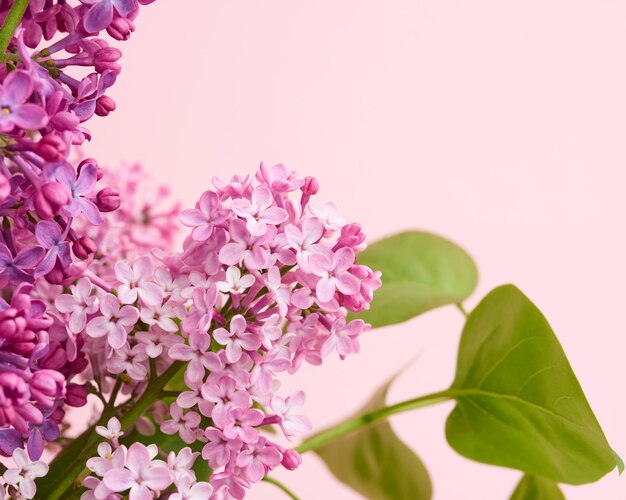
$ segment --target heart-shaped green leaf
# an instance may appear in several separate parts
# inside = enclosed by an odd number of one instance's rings
[[[509,500],[565,500],[565,497],[555,482],[549,479],[531,475],[524,475]]]
[[[562,348],[547,321],[534,304],[514,286],[508,285],[493,290],[469,316],[463,333],[459,350],[456,376],[450,391],[457,400],[457,405],[447,420],[446,433],[450,445],[459,453],[476,461],[518,469],[528,473],[545,477],[560,483],[580,484],[595,481],[616,467],[613,453],[588,403]]]
[[[472,293],[477,283],[477,269],[471,258],[465,251],[446,239],[424,232],[412,231],[398,234],[373,243],[363,252],[358,255],[358,263],[370,266],[374,270],[381,270],[383,286],[375,292],[370,310],[352,316],[361,318],[375,327],[379,327],[402,322],[432,309],[451,304],[459,304]]]
[[[337,479],[371,500],[427,500],[431,498],[432,490],[430,479],[427,470],[416,454],[401,441],[394,432],[389,423],[385,420],[334,440],[314,450],[323,460]],[[356,415],[360,415],[384,406],[387,392],[392,379],[374,394],[373,399]]]

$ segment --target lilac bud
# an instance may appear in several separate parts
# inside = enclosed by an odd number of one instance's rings
[[[295,450],[291,449],[286,449],[283,454],[282,465],[288,470],[292,471],[296,469],[302,462],[302,458]]]
[[[108,115],[108,114],[116,109],[116,105],[114,101],[109,96],[104,95],[97,99],[96,104],[96,114],[103,117]]]
[[[112,70],[117,76],[121,71],[121,66],[116,62],[121,58],[122,54],[120,50],[113,47],[105,47],[98,50],[94,53],[94,65],[97,72],[102,73],[107,70]]]
[[[304,179],[304,184],[301,189],[304,194],[310,196],[317,194],[319,190],[319,183],[317,179],[309,176]]]
[[[57,162],[65,158],[67,154],[67,148],[64,140],[53,132],[44,136],[37,145],[36,150],[37,153],[40,157],[49,162]]]
[[[35,401],[45,408],[52,408],[54,405],[54,399],[63,396],[65,392],[65,377],[60,373],[54,370],[44,369],[34,372],[30,382],[30,398]]]
[[[0,338],[11,340],[23,332],[27,325],[26,319],[21,315],[18,314],[18,309],[11,307],[0,313]]]
[[[35,194],[33,198],[33,204],[38,215],[43,219],[50,219],[55,215],[56,215],[61,207],[70,203],[70,196],[66,189],[60,184],[56,182],[49,182],[42,185],[40,189]]]
[[[88,392],[85,386],[73,383],[67,384],[66,392],[65,401],[67,405],[74,407],[81,407],[86,405],[87,401],[87,396]]]
[[[78,258],[85,261],[88,257],[96,252],[97,248],[94,242],[90,238],[83,236],[75,241],[72,246],[73,254]]]
[[[117,16],[116,16],[111,23],[107,29],[107,33],[114,39],[120,41],[124,41],[129,39],[133,31],[135,31],[135,26],[133,22],[129,19]]]
[[[43,33],[41,26],[33,20],[22,22],[25,28],[23,37],[25,45],[30,48],[35,48],[40,44]]]
[[[48,351],[44,357],[39,360],[40,367],[52,370],[58,370],[66,364],[67,360],[67,354],[65,350],[61,346],[58,342],[53,342],[48,345]]]
[[[110,212],[116,210],[120,207],[121,202],[120,197],[120,193],[116,190],[112,188],[105,188],[97,193],[96,200],[96,204],[101,212]]]

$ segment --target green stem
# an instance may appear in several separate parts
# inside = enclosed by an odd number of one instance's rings
[[[104,412],[106,412],[115,406],[115,402],[122,385],[122,381],[121,378],[118,378],[113,388],[107,404],[106,404]]]
[[[94,426],[86,431],[69,447],[59,456],[50,464],[50,471],[46,477],[53,478],[54,484],[45,484],[46,488],[39,488],[42,486],[38,484],[38,489],[45,497],[37,496],[49,500],[56,500],[68,498],[75,482],[85,468],[85,463],[87,459],[95,455],[99,440],[94,431]],[[174,362],[167,370],[150,384],[142,395],[120,420],[122,429],[126,429],[133,425],[154,403],[160,399],[161,392],[167,383],[183,366],[183,362]],[[69,456],[74,459],[67,463],[63,458],[67,456],[66,450],[73,448]],[[108,416],[103,413],[98,425],[105,424]]]
[[[456,305],[459,310],[467,319],[468,315],[467,311],[466,311],[461,303],[457,303]]]
[[[287,487],[284,484],[277,480],[268,476],[267,476],[263,478],[263,481],[267,482],[276,486],[277,487],[293,500],[299,500],[299,498]]]
[[[7,16],[4,23],[0,29],[0,62],[6,62],[7,58],[5,53],[16,29],[20,22],[29,3],[29,0],[15,0],[8,15]]]
[[[300,453],[314,450],[330,442],[354,431],[395,414],[442,402],[453,398],[453,392],[446,390],[402,402],[366,413],[352,420],[347,421],[311,437],[295,449]]]

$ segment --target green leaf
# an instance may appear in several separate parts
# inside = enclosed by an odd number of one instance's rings
[[[429,500],[432,495],[432,488],[427,470],[416,454],[401,441],[394,432],[389,423],[385,420],[337,439],[314,450],[326,464],[335,477],[342,482],[371,500]],[[393,379],[375,393],[374,397],[357,415],[383,407],[388,389]]]
[[[447,420],[446,433],[450,445],[459,453],[476,461],[513,468],[548,478],[560,483],[579,484],[596,481],[616,467],[613,453],[592,411],[561,347],[548,322],[534,304],[520,291],[512,285],[498,287],[486,297],[469,316],[460,343],[456,376],[449,393],[457,400],[457,405]]]
[[[618,472],[620,476],[624,471],[624,467],[625,469],[624,463],[620,456],[613,450],[614,459],[617,466]]]
[[[472,293],[477,283],[477,269],[470,256],[463,250],[448,240],[429,233],[413,231],[398,234],[373,243],[363,252],[358,255],[358,263],[369,266],[374,270],[382,271],[382,287],[376,291],[370,309],[351,316],[361,318],[375,327],[379,327],[402,322],[432,309],[451,304],[460,303]]]
[[[565,500],[565,497],[555,482],[549,479],[537,476],[529,475],[524,475],[509,500]]]

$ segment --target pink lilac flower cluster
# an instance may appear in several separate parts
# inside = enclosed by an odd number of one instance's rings
[[[105,116],[115,109],[115,102],[106,94],[120,73],[120,50],[109,45],[102,35],[121,41],[129,38],[140,6],[152,0],[31,0],[3,58],[0,68],[0,455],[11,456],[26,446],[30,460],[39,460],[46,442],[58,438],[65,405],[80,406],[86,404],[87,392],[85,383],[75,383],[75,377],[87,367],[88,361],[82,347],[85,340],[73,333],[51,299],[86,273],[98,247],[84,229],[86,224],[101,224],[106,213],[120,206],[120,193],[113,188],[96,189],[103,172],[94,159],[76,161],[75,148],[91,138],[86,122],[95,115]],[[4,22],[15,2],[3,0],[0,4],[0,21]],[[21,495],[29,499],[30,486]]]
[[[196,475],[192,467],[199,454],[188,447],[181,449],[178,453],[170,452],[166,461],[156,459],[160,451],[156,445],[146,445],[136,442],[127,447],[118,441],[122,435],[120,422],[113,416],[106,427],[100,426],[96,428],[96,432],[108,440],[99,444],[97,457],[90,458],[87,462],[87,467],[92,474],[82,481],[87,491],[81,495],[81,500],[96,500],[100,499],[115,500],[123,498],[118,492],[128,492],[128,499],[137,500],[160,498],[161,492],[168,491],[168,500],[199,500],[212,498],[213,488],[209,483],[196,480]]]
[[[107,213],[103,218],[103,223],[99,225],[91,225],[85,220],[78,222],[78,229],[88,236],[97,249],[90,262],[89,269],[91,276],[97,276],[109,283],[115,280],[114,267],[116,262],[120,260],[128,262],[137,257],[150,254],[153,248],[157,248],[164,252],[171,252],[175,245],[177,236],[180,231],[180,224],[178,220],[179,204],[166,201],[171,192],[166,185],[154,186],[143,168],[138,163],[115,169],[106,169],[102,181],[108,187],[103,190],[124,201],[117,210]]]
[[[212,471],[209,481],[214,499],[243,498],[246,490],[280,464],[291,470],[300,464],[298,453],[277,443],[262,428],[275,424],[288,440],[310,429],[309,420],[299,412],[304,400],[303,391],[280,396],[279,374],[296,372],[304,362],[318,366],[332,351],[342,358],[359,351],[358,336],[369,327],[361,320],[346,320],[347,311],[358,312],[368,307],[374,290],[380,286],[380,274],[357,262],[357,254],[366,247],[360,225],[343,220],[331,202],[317,208],[309,202],[319,188],[315,178],[300,179],[280,165],[262,166],[255,177],[233,177],[229,182],[213,179],[215,189],[204,192],[194,208],[180,212],[180,221],[191,230],[179,254],[156,250],[128,261],[119,259],[114,265],[111,281],[102,286],[85,276],[55,300],[56,308],[64,314],[71,333],[83,342],[82,349],[90,360],[90,374],[100,387],[111,387],[117,381],[124,381],[121,392],[133,401],[143,393],[149,379],[159,376],[174,363],[181,365],[182,383],[167,409],[158,401],[144,418],[143,428],[177,436],[195,451],[199,450]],[[126,451],[122,447],[112,474],[90,468],[98,475],[84,484],[94,491],[84,498],[108,498],[109,493],[122,493],[132,487],[129,474],[118,472],[134,445]],[[147,452],[142,451],[141,468],[150,468]],[[138,464],[129,469],[135,478],[140,477]],[[145,485],[154,492],[162,490],[162,484]]]

